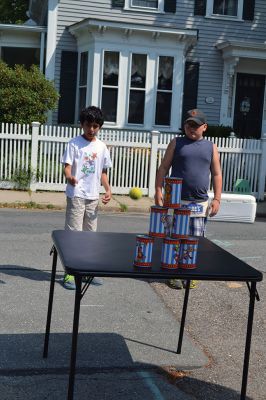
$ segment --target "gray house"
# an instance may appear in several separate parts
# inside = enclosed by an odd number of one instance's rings
[[[45,73],[47,78],[53,80],[61,96],[58,109],[52,117],[54,123],[70,124],[77,123],[80,109],[89,104],[98,105],[103,109],[107,127],[134,129],[157,130],[175,132],[181,128],[184,111],[197,106],[207,113],[209,124],[231,126],[240,136],[260,138],[266,130],[265,75],[266,71],[266,2],[262,0],[77,0],[31,0],[29,6],[29,17],[36,23],[35,29],[47,29],[45,60]]]

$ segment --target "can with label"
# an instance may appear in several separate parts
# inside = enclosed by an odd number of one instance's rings
[[[162,247],[161,260],[161,267],[165,269],[177,269],[178,267],[179,258],[180,244],[180,240],[178,239],[174,239],[170,237],[167,237],[163,239]]]
[[[190,214],[191,212],[188,208],[182,207],[181,208],[174,209],[172,230],[171,237],[176,238],[184,238],[188,237],[189,233]]]
[[[168,217],[167,212],[168,214],[168,209],[164,207],[158,206],[151,206],[150,213],[150,218],[149,235],[153,237],[158,237],[162,238],[166,236],[166,234],[168,227]]]
[[[152,261],[152,252],[153,248],[154,238],[147,235],[137,235],[136,238],[136,246],[134,262],[134,266],[139,267],[151,267]]]
[[[165,177],[164,180],[164,193],[163,206],[169,208],[180,208],[181,206],[181,198],[182,182],[182,178],[172,177]]]
[[[185,269],[195,269],[197,266],[196,262],[197,258],[198,244],[198,238],[194,237],[188,237],[190,238],[180,239],[180,250],[179,267]]]

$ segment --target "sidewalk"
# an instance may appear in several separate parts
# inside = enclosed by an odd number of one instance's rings
[[[38,205],[59,209],[65,209],[66,201],[64,192],[34,192],[30,193],[26,191],[4,190],[0,190],[0,204],[7,206],[9,205],[13,207],[18,206],[22,203],[34,202]],[[100,211],[113,212],[122,212],[149,213],[151,205],[154,205],[154,200],[146,196],[138,200],[132,200],[128,195],[113,195],[111,200],[106,206],[100,203],[99,208]],[[266,217],[266,197],[264,202],[257,202],[257,210],[256,217]]]

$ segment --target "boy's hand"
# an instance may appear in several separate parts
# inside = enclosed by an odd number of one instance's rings
[[[71,177],[67,178],[67,181],[73,186],[75,186],[78,182],[78,180],[73,176],[69,176]]]
[[[155,205],[159,206],[163,206],[163,197],[162,190],[157,189],[155,193],[154,200],[155,198]]]
[[[215,216],[218,212],[220,207],[220,203],[217,199],[213,199],[209,207],[209,216],[211,217]]]
[[[110,201],[111,197],[111,191],[105,191],[107,192],[103,195],[102,199],[102,203],[105,204],[106,204]]]

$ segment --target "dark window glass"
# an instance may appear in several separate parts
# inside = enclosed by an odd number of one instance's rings
[[[145,99],[145,93],[144,91],[136,90],[130,92],[129,109],[128,123],[143,124],[144,122]]]
[[[103,81],[103,85],[112,86],[117,86],[118,84],[119,64],[119,53],[117,52],[112,52],[106,51],[104,55],[104,62]]]
[[[117,101],[118,93],[117,89],[107,88],[103,88],[102,93],[102,102],[101,106],[104,116],[105,121],[114,122],[116,122],[117,106]]]
[[[141,7],[156,8],[157,10],[158,6],[158,0],[132,0],[132,6]]]
[[[88,59],[88,52],[82,52],[80,58],[80,77],[79,84],[80,86],[87,85],[87,77]]]
[[[147,56],[142,54],[133,54],[132,56],[131,77],[131,88],[145,88],[146,78],[146,68]]]
[[[213,13],[216,14],[232,16],[237,16],[238,0],[214,0]]]
[[[172,90],[173,76],[173,72],[174,58],[172,57],[165,56],[161,56],[159,60],[159,64],[158,83],[158,90]]]
[[[157,92],[156,109],[155,125],[163,125],[170,126],[171,112],[172,93],[162,92]]]
[[[27,68],[34,64],[35,65],[39,65],[40,61],[40,50],[36,48],[31,48],[11,47],[2,47],[2,59],[8,66],[13,67],[17,64],[23,65]]]

